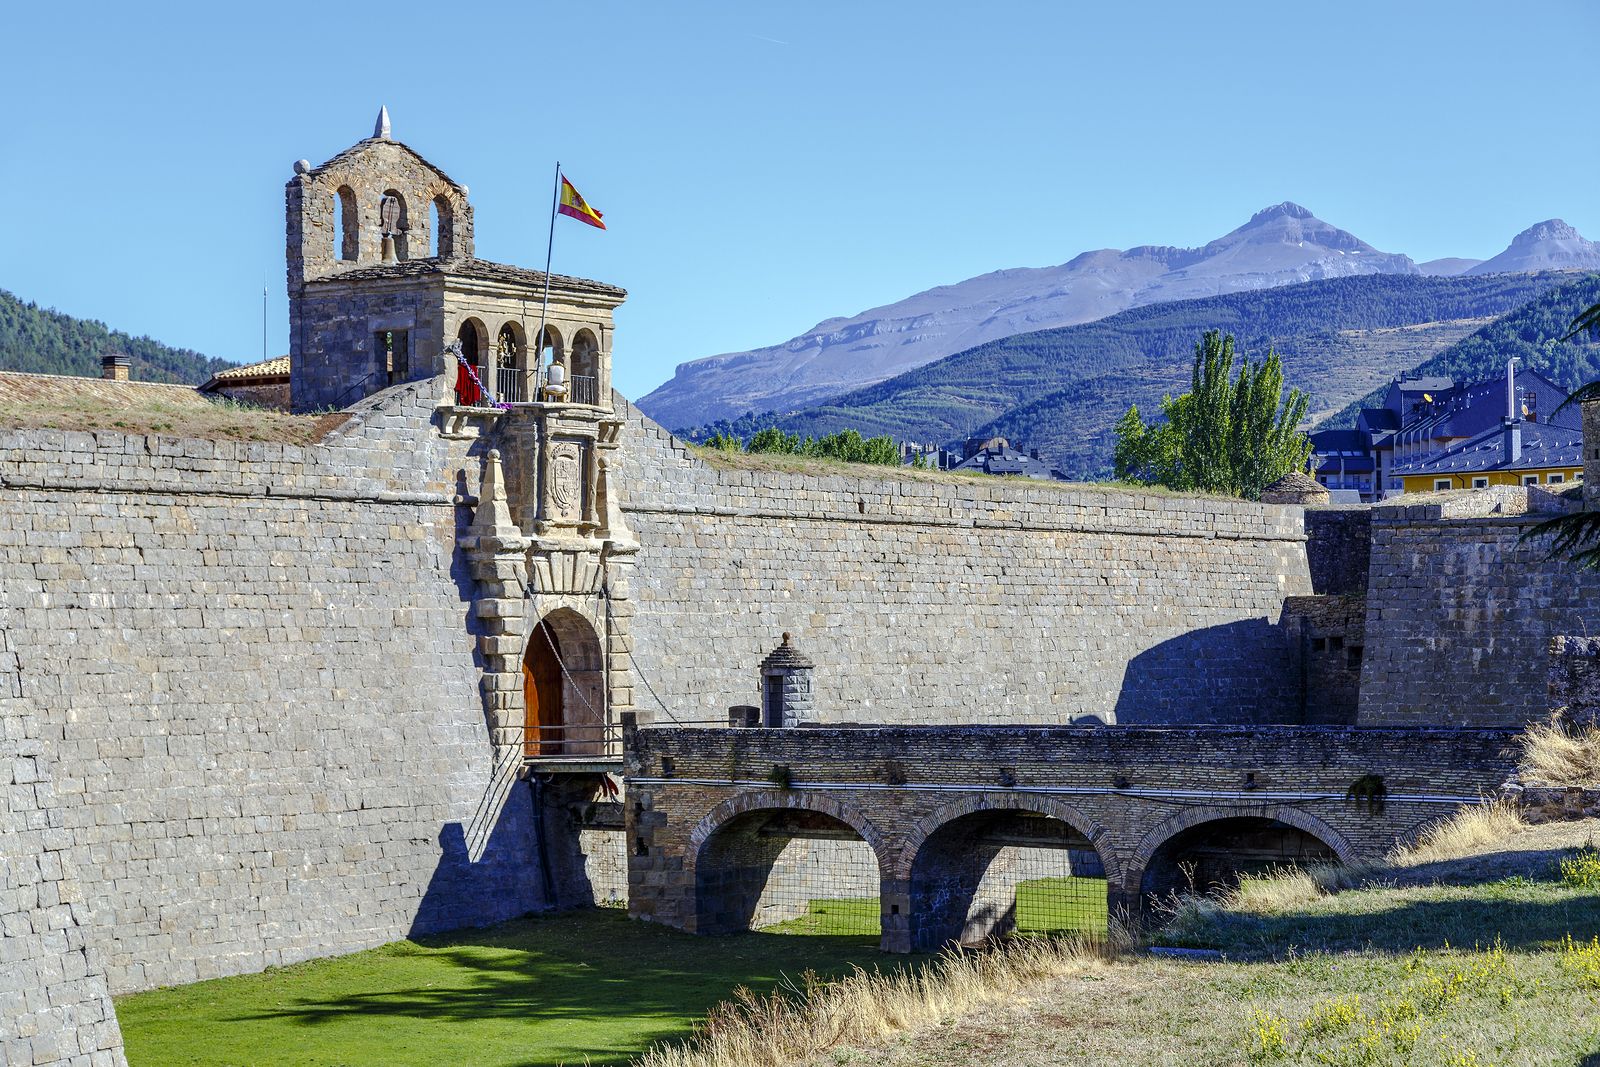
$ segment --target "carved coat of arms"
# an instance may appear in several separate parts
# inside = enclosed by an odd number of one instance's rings
[[[560,443],[553,446],[550,461],[550,490],[551,500],[558,517],[566,519],[576,517],[581,489],[580,455],[578,445],[570,443]]]

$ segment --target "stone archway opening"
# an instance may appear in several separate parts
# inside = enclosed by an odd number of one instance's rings
[[[1027,810],[991,810],[962,815],[942,825],[927,837],[912,860],[910,888],[913,948],[931,952],[951,943],[969,945],[1006,935],[1105,934],[1108,924],[1108,883],[1103,862],[1093,843],[1082,833],[1059,818]]]
[[[1211,894],[1235,888],[1243,877],[1289,867],[1338,862],[1336,850],[1310,832],[1269,817],[1226,817],[1197,824],[1173,835],[1153,853],[1141,877],[1140,892],[1146,901],[1181,893]]]
[[[609,741],[605,706],[604,655],[595,628],[580,613],[563,607],[535,622],[527,644],[522,664],[525,708],[524,754],[528,757],[576,757],[604,755]]]
[[[881,933],[880,904],[881,873],[876,853],[855,829],[838,818],[816,811],[792,808],[752,810],[731,818],[706,839],[696,863],[696,929],[703,934],[726,934],[745,930],[878,940]]]

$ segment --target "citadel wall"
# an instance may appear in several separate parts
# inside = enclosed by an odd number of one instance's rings
[[[1364,727],[1419,726],[1517,727],[1547,717],[1551,706],[1546,678],[1552,637],[1593,633],[1598,622],[1595,605],[1600,602],[1600,573],[1581,570],[1564,559],[1551,559],[1546,542],[1521,539],[1526,531],[1549,514],[1523,514],[1532,491],[1520,487],[1498,487],[1428,502],[1374,508],[1358,723]]]
[[[7,637],[0,665],[7,735],[21,716],[36,716],[44,756],[54,769],[59,840],[82,877],[84,930],[104,959],[112,993],[178,983],[367,947],[415,932],[510,918],[544,903],[529,861],[530,807],[527,787],[490,791],[492,756],[479,687],[468,588],[453,544],[470,511],[451,502],[454,494],[476,484],[478,461],[461,441],[444,441],[427,428],[439,380],[380,393],[324,444],[313,447],[48,431],[16,431],[0,436],[0,629]]]
[[[68,1067],[118,1067],[125,1064],[122,1042],[98,949],[88,936],[82,874],[72,861],[65,811],[57,804],[37,718],[15,705],[18,687],[13,679],[9,688],[0,687],[0,1064],[59,1064]],[[0,631],[0,658],[14,655]]]
[[[907,724],[1062,722],[1230,722],[1297,721],[1300,680],[1278,622],[1285,596],[1311,593],[1299,507],[974,479],[966,481],[879,477],[862,468],[837,475],[718,469],[692,458],[666,432],[629,406],[623,461],[624,511],[642,546],[634,578],[633,656],[642,683],[634,704],[652,722],[726,722],[728,705],[757,703],[757,666],[787,630],[815,664],[817,721]]]

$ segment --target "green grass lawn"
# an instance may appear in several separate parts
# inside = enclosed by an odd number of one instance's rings
[[[1038,879],[1023,882],[1018,886],[1016,928],[1019,933],[1075,933],[1106,934],[1108,919],[1107,896],[1107,880],[1102,877],[1067,876]]]
[[[1024,934],[1106,933],[1108,920],[1106,878],[1064,876],[1035,879],[1020,883],[1017,888],[1015,932]],[[877,897],[813,899],[806,914],[763,928],[765,932],[841,936],[877,936],[880,931],[880,903]]]
[[[900,967],[906,959],[879,954],[876,936],[828,936],[825,922],[817,922],[819,936],[799,937],[764,932],[703,939],[625,917],[622,912],[606,909],[535,918],[236,977],[122,997],[116,1004],[132,1067],[164,1065],[386,1065],[532,1065],[625,1063],[653,1043],[687,1036],[696,1020],[741,984],[763,993],[781,979],[811,969],[825,975],[846,973],[851,966]]]

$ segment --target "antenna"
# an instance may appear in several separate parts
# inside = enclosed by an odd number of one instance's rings
[[[262,362],[267,361],[268,305],[268,290],[264,273],[262,295]]]

